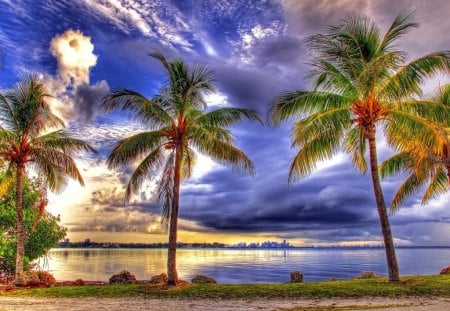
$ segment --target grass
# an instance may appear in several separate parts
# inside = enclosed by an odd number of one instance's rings
[[[391,284],[384,278],[380,278],[357,280],[318,282],[276,284],[209,284],[187,285],[169,290],[155,290],[147,289],[145,285],[116,285],[94,286],[66,286],[20,290],[9,292],[0,292],[0,296],[57,297],[135,297],[158,298],[180,298],[197,299],[220,298],[224,299],[271,298],[330,298],[334,297],[345,298],[368,297],[399,297],[406,296],[429,297],[435,296],[450,297],[450,275],[440,275],[436,276],[420,276],[404,277],[399,284]]]

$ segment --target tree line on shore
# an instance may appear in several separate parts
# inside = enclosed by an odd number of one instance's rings
[[[448,191],[450,175],[449,134],[450,85],[445,85],[436,91],[436,97],[424,98],[421,87],[423,82],[437,74],[450,72],[450,51],[434,52],[409,61],[405,51],[397,50],[396,41],[411,29],[418,26],[411,13],[399,14],[384,34],[369,18],[352,13],[338,25],[330,26],[327,32],[311,36],[304,41],[312,54],[309,76],[313,86],[309,89],[288,91],[273,99],[268,121],[272,127],[293,119],[292,146],[296,152],[289,169],[289,183],[309,175],[320,161],[329,159],[340,152],[348,153],[356,170],[362,173],[370,172],[383,238],[390,282],[398,282],[400,277],[388,215],[389,211],[384,198],[380,178],[403,172],[407,174],[406,180],[401,184],[391,205],[391,211],[396,211],[407,196],[426,185],[423,203]],[[176,265],[177,234],[181,182],[191,176],[197,151],[244,174],[254,175],[256,169],[246,154],[235,146],[230,127],[239,122],[248,121],[264,124],[257,111],[243,108],[226,108],[208,110],[203,96],[214,91],[214,73],[208,66],[198,64],[190,66],[180,57],[168,58],[156,49],[147,54],[160,63],[167,75],[167,83],[150,99],[133,90],[121,88],[110,90],[102,99],[101,109],[105,114],[116,110],[129,112],[134,121],[142,123],[148,130],[118,141],[109,152],[106,160],[109,168],[114,169],[138,162],[126,186],[124,199],[129,200],[147,178],[158,174],[160,178],[157,194],[162,210],[162,225],[168,232],[167,285],[176,285],[178,281]],[[97,156],[97,151],[89,144],[63,130],[64,124],[51,110],[47,102],[50,95],[37,76],[32,75],[0,95],[0,157],[3,170],[0,187],[3,206],[13,207],[15,219],[6,226],[0,226],[1,238],[13,239],[15,247],[15,285],[23,285],[24,262],[26,251],[34,226],[45,219],[46,190],[61,192],[70,177],[83,185],[83,179],[73,158],[80,152],[89,152]],[[381,130],[388,144],[396,153],[380,165],[377,156],[377,134]],[[41,194],[28,206],[26,202],[29,169],[38,172],[39,184],[30,192],[41,189]],[[26,224],[27,210],[36,210],[31,226]]]

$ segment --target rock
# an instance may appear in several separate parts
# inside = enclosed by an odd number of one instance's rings
[[[450,274],[450,266],[447,267],[441,270],[440,275],[449,274]]]
[[[42,286],[49,287],[57,284],[56,280],[53,275],[48,272],[44,271],[38,271],[37,274],[38,278],[40,281]]]
[[[15,285],[18,286],[37,287],[41,286],[41,282],[38,275],[36,271],[26,271],[20,274],[19,274],[18,278],[19,282],[15,282]]]
[[[367,279],[380,277],[375,272],[369,271],[364,271],[359,275],[351,278],[354,279]]]
[[[191,281],[191,283],[196,284],[206,284],[208,283],[213,284],[217,284],[216,280],[215,280],[212,278],[202,275],[196,275]]]
[[[167,282],[167,275],[168,274],[162,273],[159,275],[154,276],[150,279],[149,283],[152,284],[166,284]]]
[[[135,284],[136,282],[136,277],[128,271],[124,270],[125,271],[122,271],[118,274],[111,276],[111,278],[109,280],[109,284]]]
[[[299,271],[292,271],[290,274],[290,282],[293,283],[302,283],[303,281],[303,274]]]

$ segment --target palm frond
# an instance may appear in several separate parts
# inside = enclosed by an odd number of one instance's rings
[[[301,143],[301,147],[292,160],[289,171],[289,183],[292,183],[303,177],[310,175],[316,167],[318,162],[330,159],[341,150],[340,135],[342,135],[341,131],[326,130],[318,134]]]
[[[366,152],[366,145],[364,133],[364,129],[360,127],[353,127],[345,136],[344,143],[344,147],[347,153],[351,155],[352,162],[355,168],[362,173],[366,173],[367,169],[367,163],[364,156]]]
[[[25,79],[16,84],[13,90],[8,91],[5,96],[6,99],[9,104],[9,108],[5,107],[7,111],[6,118],[10,119],[5,123],[10,125],[12,121],[15,125],[16,131],[18,134],[33,137],[37,136],[48,128],[64,126],[63,121],[51,112],[50,106],[46,103],[46,98],[51,97],[46,91],[44,85],[38,81],[38,77],[35,75],[30,75]]]
[[[62,130],[57,130],[38,137],[32,140],[32,144],[41,148],[46,149],[57,150],[63,152],[68,155],[73,155],[77,152],[84,151],[89,152],[95,155],[99,155],[96,149],[86,142],[80,139],[75,138],[70,135],[71,134]]]
[[[181,179],[182,181],[191,177],[193,168],[195,166],[197,157],[195,151],[188,147],[187,146],[184,150],[182,157],[181,174]]]
[[[127,164],[131,163],[136,160],[143,156],[148,152],[160,147],[164,139],[163,131],[152,131],[139,133],[124,139],[116,143],[111,149],[108,156],[107,161],[109,168],[117,168]]]
[[[209,112],[198,117],[195,121],[198,124],[208,127],[214,127],[225,128],[230,126],[245,119],[258,122],[262,124],[262,121],[257,111],[251,109],[235,108],[221,108]]]
[[[100,109],[105,112],[110,112],[114,110],[130,111],[134,119],[148,127],[152,128],[171,125],[172,121],[171,116],[155,102],[146,98],[142,95],[132,90],[124,89],[114,89],[104,96]]]
[[[383,179],[397,174],[401,172],[406,170],[410,165],[411,161],[412,161],[409,153],[407,152],[402,152],[394,155],[390,157],[381,163],[379,169],[381,176]]]
[[[305,114],[309,114],[332,109],[348,107],[350,106],[350,100],[342,95],[325,92],[315,92],[296,91],[292,92],[286,92],[273,101],[271,109],[269,113],[270,117],[270,122],[272,126],[276,126],[291,118],[301,117]]]
[[[414,174],[411,174],[401,185],[397,191],[395,195],[391,204],[391,212],[393,213],[397,212],[402,202],[409,196],[413,193],[415,192],[425,183],[426,179],[422,178]]]
[[[20,131],[18,120],[16,119],[16,115],[12,106],[7,98],[1,94],[0,95],[0,123],[8,130],[17,133]]]
[[[380,92],[380,96],[388,98],[401,99],[415,94],[422,95],[421,86],[425,79],[431,77],[440,72],[445,73],[450,73],[450,51],[444,51],[442,52],[437,52],[426,55],[416,59],[407,64],[394,74],[389,81]]]
[[[334,133],[342,135],[351,125],[351,116],[348,108],[344,107],[344,108],[329,109],[321,112],[315,113],[295,123],[292,132],[293,139],[292,140],[292,146],[300,146],[305,143],[310,139],[312,139],[324,132],[329,133]]]
[[[163,170],[160,183],[157,191],[159,200],[161,204],[162,208],[162,213],[161,224],[164,230],[168,230],[168,225],[171,213],[172,204],[174,196],[174,182],[175,160],[175,154],[176,153],[172,152],[167,159],[165,166]]]
[[[46,180],[49,188],[54,192],[59,193],[66,187],[69,177],[79,182],[84,187],[84,181],[73,158],[59,151],[46,149],[34,148],[32,151],[30,156],[31,160],[31,164],[35,166],[38,172],[42,172],[44,177]]]
[[[164,158],[164,153],[161,147],[158,147],[153,150],[144,158],[133,172],[128,183],[126,190],[125,201],[128,202],[132,194],[138,192],[144,180],[148,178],[151,173],[155,173],[158,168],[162,165]]]
[[[441,195],[448,193],[449,187],[449,179],[445,169],[443,165],[439,165],[436,169],[434,173],[431,177],[429,184],[422,198],[421,204],[423,205],[429,202],[433,198],[435,198]]]
[[[412,28],[416,28],[420,25],[414,21],[414,16],[413,12],[406,11],[398,15],[393,22],[388,30],[385,34],[380,45],[380,51],[383,52],[387,51],[393,48],[391,45],[394,41],[398,39]]]
[[[152,49],[147,55],[159,61],[164,67],[167,71],[170,71],[170,67],[169,62],[166,58],[162,52],[156,49]]]
[[[339,94],[348,94],[349,97],[356,98],[358,97],[358,91],[351,78],[347,76],[346,72],[341,70],[331,63],[323,60],[318,60],[318,62],[312,63],[313,69],[309,72],[308,76],[310,79],[316,76],[318,76],[314,92],[317,92],[319,88],[331,92]]]
[[[197,128],[196,135],[191,137],[191,142],[195,149],[201,153],[210,157],[218,163],[230,166],[234,169],[251,175],[255,175],[255,170],[254,165],[250,159],[240,150],[230,143],[218,139],[208,131],[202,128]]]

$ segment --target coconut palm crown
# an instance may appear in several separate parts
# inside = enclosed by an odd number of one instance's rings
[[[196,65],[191,68],[180,58],[167,59],[160,51],[152,51],[148,55],[160,62],[166,71],[168,81],[153,98],[149,99],[134,91],[125,89],[117,89],[110,92],[105,96],[102,105],[103,110],[107,112],[115,109],[131,111],[134,118],[149,129],[119,141],[111,150],[107,161],[110,168],[117,168],[139,161],[128,182],[125,196],[127,201],[132,194],[137,192],[144,180],[161,172],[161,179],[158,190],[159,199],[163,209],[163,223],[168,224],[169,234],[168,263],[168,285],[175,285],[179,279],[176,269],[176,250],[180,187],[182,179],[190,177],[195,161],[196,151],[205,155],[222,164],[229,165],[238,170],[250,174],[254,174],[254,165],[244,153],[233,145],[233,139],[229,127],[243,120],[260,121],[258,114],[254,110],[237,108],[224,108],[208,111],[203,96],[214,90],[213,72],[205,65]]]
[[[450,185],[450,147],[449,143],[450,139],[450,83],[440,88],[435,97],[427,100],[441,106],[446,109],[446,118],[445,123],[440,124],[436,124],[436,135],[433,139],[435,143],[431,145],[416,139],[409,141],[403,138],[403,145],[401,143],[399,152],[386,160],[380,166],[380,171],[383,178],[402,172],[406,174],[407,178],[401,185],[395,195],[391,204],[391,209],[395,213],[406,198],[417,191],[426,184],[426,188],[422,198],[421,204],[425,204],[431,199],[447,193]],[[414,133],[413,127],[409,132]]]
[[[24,230],[22,204],[22,188],[24,175],[27,174],[27,168],[33,169],[44,181],[50,190],[57,192],[62,190],[67,183],[69,177],[83,184],[83,180],[74,160],[73,156],[80,151],[96,152],[91,146],[83,141],[72,137],[66,132],[57,129],[64,125],[61,119],[54,115],[45,99],[50,96],[46,91],[44,86],[36,76],[32,75],[17,84],[14,89],[6,92],[4,96],[0,96],[0,159],[7,165],[6,177],[1,182],[8,183],[12,178],[16,178],[17,245],[16,266],[16,284],[21,286],[22,282],[21,274],[23,270],[24,250]]]
[[[302,90],[284,93],[274,100],[271,112],[271,124],[275,126],[291,118],[297,118],[292,130],[292,146],[299,149],[291,163],[289,177],[291,182],[312,172],[318,162],[329,159],[336,154],[342,151],[350,154],[354,165],[360,172],[366,172],[368,168],[365,157],[367,145],[369,149],[369,162],[377,208],[380,220],[385,247],[390,281],[399,281],[399,272],[392,235],[378,171],[376,132],[382,129],[388,142],[394,146],[400,146],[406,130],[414,128],[414,133],[408,133],[408,140],[417,139],[431,145],[436,144],[434,123],[442,123],[447,116],[441,106],[425,101],[416,100],[412,97],[421,95],[421,83],[427,78],[439,72],[449,72],[450,64],[449,51],[431,53],[410,61],[404,51],[398,50],[395,44],[397,40],[410,29],[419,26],[414,21],[411,13],[400,14],[383,35],[375,23],[366,17],[351,13],[339,25],[330,27],[324,34],[313,35],[305,41],[313,56],[309,77],[315,82],[311,91]]]

